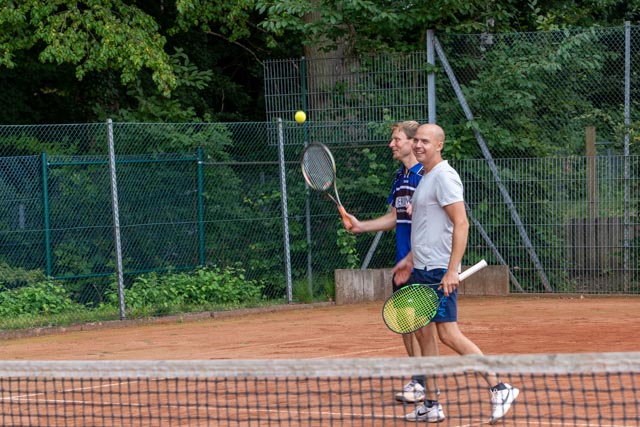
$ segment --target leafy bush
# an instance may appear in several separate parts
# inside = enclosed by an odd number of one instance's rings
[[[0,262],[0,285],[5,289],[10,289],[29,284],[44,281],[45,277],[44,273],[40,270],[27,270],[20,267],[13,266],[5,262]]]
[[[191,272],[163,274],[151,273],[137,277],[131,285],[124,291],[126,308],[133,313],[148,314],[163,314],[180,311],[187,311],[219,305],[244,305],[257,302],[261,299],[262,291],[262,286],[255,281],[245,279],[244,269],[229,267],[223,269],[216,267],[206,267]],[[118,304],[117,284],[113,283],[107,297],[110,304]]]
[[[65,289],[49,281],[42,281],[34,284],[13,289],[8,289],[3,286],[0,289],[0,317],[4,317],[24,315],[58,314],[71,311],[79,306],[70,299]]]

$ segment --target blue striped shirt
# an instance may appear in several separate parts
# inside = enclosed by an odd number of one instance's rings
[[[407,204],[410,203],[416,188],[421,179],[424,172],[422,165],[419,163],[411,167],[406,174],[403,164],[396,172],[392,189],[387,201],[392,206],[396,208],[396,251],[395,264],[404,258],[411,251],[411,217],[407,211]]]

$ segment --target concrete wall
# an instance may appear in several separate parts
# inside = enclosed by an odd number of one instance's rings
[[[359,270],[339,269],[334,272],[335,279],[336,303],[338,305],[369,301],[384,300],[391,294],[392,288],[391,282],[392,278],[391,269],[373,269]],[[497,296],[509,294],[509,273],[508,266],[500,265],[491,265],[478,272],[462,282],[458,290],[459,295],[481,296],[486,295]],[[468,266],[463,266],[464,271]]]

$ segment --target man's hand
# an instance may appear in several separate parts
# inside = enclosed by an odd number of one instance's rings
[[[441,285],[437,289],[442,289],[445,296],[449,296],[449,294],[453,292],[458,287],[460,282],[458,273],[455,269],[451,269],[446,272],[441,281]]]
[[[352,215],[347,212],[346,215],[349,219],[351,222],[351,224],[347,224],[344,219],[343,217],[342,219],[342,223],[344,228],[348,231],[352,233],[360,233],[363,231],[361,227],[360,222],[356,217]]]
[[[392,270],[394,274],[394,284],[399,285],[405,283],[409,280],[413,266],[412,255],[411,253],[397,263]]]

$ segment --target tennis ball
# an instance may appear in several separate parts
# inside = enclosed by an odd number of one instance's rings
[[[296,122],[300,124],[304,123],[306,119],[306,115],[304,111],[299,110],[299,111],[296,112],[294,117]]]

